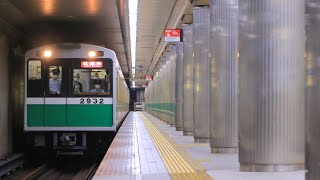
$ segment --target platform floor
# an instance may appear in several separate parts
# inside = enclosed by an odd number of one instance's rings
[[[304,180],[304,171],[280,172],[260,173],[262,172],[239,172],[238,154],[214,154],[210,153],[210,144],[204,144],[194,143],[193,136],[183,136],[182,132],[176,131],[175,128],[170,126],[149,114],[145,112],[130,112],[120,129],[115,138],[98,169],[93,179],[97,180],[106,179],[124,180],[127,179],[150,179],[154,180],[173,179],[204,179],[227,180]]]

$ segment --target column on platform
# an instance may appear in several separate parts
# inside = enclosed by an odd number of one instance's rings
[[[161,93],[160,93],[162,89],[161,85],[161,81],[163,76],[163,69],[164,71],[163,67],[160,67],[159,72],[159,76],[157,80],[156,86],[157,88],[157,92],[159,93],[159,97],[158,95],[157,98],[156,111],[158,118],[162,121],[164,121],[163,117],[161,113],[162,108],[164,100],[164,95]]]
[[[148,112],[153,115],[152,107],[153,105],[153,92],[154,88],[153,87],[154,83],[152,80],[148,85],[147,90],[148,88],[148,97],[149,95],[148,100],[148,105],[149,109]]]
[[[305,95],[304,76],[305,70],[304,65],[305,33],[304,29],[305,25],[304,16],[305,3],[304,0],[261,0],[257,1],[239,0],[239,77],[239,152],[240,170],[245,171],[280,171],[304,169],[304,143]]]
[[[8,156],[11,152],[12,148],[11,149],[12,143],[10,137],[11,137],[10,133],[11,133],[10,127],[9,116],[8,114],[9,110],[9,55],[9,51],[8,42],[6,36],[0,33],[0,83],[1,81],[0,90],[0,143],[0,160],[2,160],[8,157]]]
[[[194,129],[193,122],[193,95],[194,87],[193,83],[194,73],[194,61],[193,40],[193,25],[191,24],[184,24],[182,25],[183,33],[183,41],[184,46],[183,51],[183,112],[182,117],[183,135],[188,136],[192,136],[193,134]]]
[[[165,80],[165,73],[166,61],[166,57],[163,57],[162,59],[161,68],[159,74],[160,72],[159,77],[159,84],[158,82],[159,88],[159,98],[161,103],[160,104],[159,113],[161,117],[160,119],[164,122],[166,122],[165,118],[166,118],[163,112],[165,107],[166,95],[165,91],[164,93],[163,91],[165,90],[164,86],[165,86],[164,82],[165,84],[164,78]]]
[[[156,115],[156,107],[159,102],[157,96],[156,97],[157,90],[158,86],[157,88],[157,83],[158,77],[155,76],[153,80],[153,93],[152,97],[153,95],[152,108],[153,116],[154,116],[158,118]]]
[[[169,84],[168,88],[170,92],[170,98],[168,106],[168,112],[170,119],[170,126],[175,127],[175,117],[176,101],[175,92],[176,86],[175,81],[176,83],[176,62],[177,56],[176,47],[175,45],[171,45],[169,46],[170,52],[170,68],[168,73],[169,75]]]
[[[180,42],[176,43],[176,50],[177,56],[176,61],[176,65],[175,80],[176,78],[175,87],[176,85],[175,92],[176,101],[175,116],[175,126],[177,131],[181,131],[183,130],[182,123],[182,116],[183,110],[182,112],[183,104],[183,61],[183,42]]]
[[[159,90],[159,85],[158,83],[159,77],[155,77],[153,81],[153,100],[154,98],[153,103],[152,110],[155,117],[159,118],[158,111],[158,109],[157,109],[160,103],[160,99],[159,101],[160,97],[155,95],[157,94],[158,90],[159,92],[158,88]],[[159,71],[158,69],[158,73],[159,75]]]
[[[161,106],[160,110],[161,118],[162,121],[167,123],[167,117],[165,113],[164,113],[166,108],[167,96],[168,91],[167,93],[165,86],[166,88],[166,74],[167,66],[168,66],[166,58],[163,59],[163,64],[160,71],[160,80],[159,78],[160,94],[159,94],[161,97]]]
[[[194,63],[194,101],[193,105],[194,109],[194,138],[195,142],[208,143],[210,142],[210,130],[209,123],[210,99],[209,95],[210,87],[210,77],[209,79],[210,72],[209,63],[210,41],[210,8],[206,6],[204,7],[194,7],[193,12],[193,31]]]
[[[152,113],[153,113],[152,115],[158,118],[157,115],[156,107],[159,102],[157,101],[157,97],[155,95],[157,91],[157,82],[158,78],[154,77],[153,82],[153,93],[152,98],[153,96],[152,104],[151,109],[152,107]]]
[[[210,112],[210,139],[211,151],[214,153],[232,153],[237,152],[238,142],[238,61],[237,57],[238,53],[238,0],[211,0],[210,9],[211,7],[211,28],[210,32],[211,36],[211,52],[210,67],[211,77],[210,97],[211,101]]]
[[[149,113],[150,113],[149,110],[149,106],[148,108],[149,102],[149,88],[145,88],[144,94],[145,98],[145,111]]]
[[[320,67],[319,63],[320,57],[320,18],[320,0],[309,0],[307,2],[306,15],[307,13],[306,32],[307,36],[306,40],[306,53],[305,57],[306,67],[306,165],[307,171],[306,176],[306,180],[320,180],[320,145],[319,141],[320,133],[320,113],[319,109],[320,105]]]
[[[152,102],[151,104],[152,92],[151,94],[152,90],[152,82],[151,82],[147,85],[149,86],[145,88],[145,110],[150,114],[152,114],[151,110],[151,106]]]
[[[151,81],[150,85],[151,83],[152,87],[150,91],[150,105],[151,103],[150,107],[151,111],[150,111],[153,116],[155,116],[154,109],[155,99],[154,95],[155,89],[155,79],[153,76],[153,81]]]
[[[165,118],[165,122],[169,125],[170,125],[170,117],[168,112],[170,99],[170,88],[169,90],[170,83],[170,79],[169,75],[170,69],[170,51],[166,51],[165,54],[166,57],[164,69],[164,76],[165,78],[163,80],[163,91],[160,93],[163,93],[165,96],[165,100],[163,112]]]
[[[158,110],[160,102],[160,98],[162,98],[158,95],[157,97],[157,93],[159,93],[159,91],[160,85],[159,87],[160,72],[159,74],[160,69],[159,69],[157,74],[159,75],[155,77],[154,82],[154,101],[153,110],[156,117],[160,119],[159,115],[158,111],[159,112]]]

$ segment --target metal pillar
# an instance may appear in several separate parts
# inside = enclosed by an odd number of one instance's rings
[[[305,2],[302,0],[261,0],[257,1],[249,0],[239,0],[239,73],[240,77],[239,82],[239,150],[240,170],[245,171],[282,171],[304,169],[304,120],[305,116],[304,89],[304,51],[305,47],[304,16]]]
[[[159,73],[159,77],[157,83],[157,89],[158,97],[157,95],[158,100],[158,104],[157,111],[159,118],[161,121],[166,122],[165,119],[163,112],[164,108],[164,104],[166,99],[166,92],[162,92],[164,91],[164,80],[165,70],[166,62],[166,58],[162,58],[162,61]]]
[[[210,104],[210,99],[209,95],[210,87],[210,79],[209,77],[210,73],[209,62],[210,40],[210,7],[194,7],[193,12],[193,34],[194,38],[193,42],[194,52],[194,111],[194,138],[195,142],[208,143],[210,142],[209,112]]]
[[[159,94],[161,97],[161,106],[160,110],[161,120],[164,122],[168,123],[168,118],[166,113],[165,115],[167,100],[168,100],[167,95],[168,97],[168,91],[166,90],[167,84],[167,71],[168,63],[166,59],[164,59],[162,69],[161,67],[159,83],[160,89],[160,94]]]
[[[11,142],[12,144],[10,137],[12,136],[10,135],[11,129],[9,119],[8,110],[9,112],[9,57],[9,52],[8,41],[6,37],[0,33],[0,83],[1,81],[0,90],[0,143],[0,160],[6,158],[11,152]]]
[[[306,32],[307,36],[306,49],[306,54],[305,58],[306,62],[306,165],[307,171],[306,176],[306,180],[316,180],[320,179],[320,145],[319,141],[320,133],[319,128],[320,130],[320,112],[318,108],[320,105],[320,85],[319,78],[320,68],[319,64],[320,56],[320,35],[319,37],[320,29],[320,0],[309,0],[307,3],[306,13],[307,15],[307,23]]]
[[[211,72],[211,91],[210,96],[211,100],[210,123],[210,144],[212,153],[233,153],[237,152],[238,142],[238,64],[237,56],[238,52],[238,0],[211,0],[211,47],[211,58],[210,62]]]
[[[150,85],[149,83],[149,87],[145,88],[144,94],[145,93],[144,95],[145,99],[145,111],[151,114],[149,110],[149,106],[150,102],[149,100],[150,92]]]
[[[183,34],[184,39],[183,58],[183,116],[182,124],[183,128],[183,135],[188,136],[193,136],[194,127],[193,126],[193,86],[194,68],[193,39],[193,25],[182,24]]]
[[[164,104],[163,113],[165,118],[165,122],[169,125],[170,125],[170,117],[168,112],[169,108],[170,96],[170,88],[169,90],[170,82],[170,75],[169,77],[170,69],[170,52],[166,52],[165,55],[166,55],[166,59],[164,67],[165,68],[163,74],[164,72],[164,79],[162,80],[163,86],[163,92],[165,96],[165,100]]]
[[[160,83],[163,75],[163,70],[164,69],[160,68],[159,73],[159,77],[158,77],[155,85],[157,88],[157,93],[159,93],[159,96],[156,96],[157,102],[155,106],[157,116],[161,121],[165,121],[164,120],[160,112],[161,112],[162,109],[162,105],[164,101],[164,94],[161,92],[162,88]]]
[[[157,115],[156,107],[158,102],[157,99],[157,97],[153,95],[157,92],[157,82],[158,78],[154,77],[153,80],[152,85],[153,83],[152,87],[153,85],[152,98],[152,102],[151,109],[152,115],[158,118]]]
[[[177,131],[181,131],[183,130],[182,123],[182,116],[183,110],[182,112],[183,104],[183,63],[183,44],[181,41],[180,43],[176,43],[176,50],[177,54],[176,63],[176,102],[176,114],[175,123],[176,129]]]
[[[149,107],[150,115],[151,113],[154,117],[154,110],[153,112],[154,102],[154,98],[153,93],[155,89],[154,84],[155,84],[155,80],[153,79],[154,80],[150,82],[149,97]]]
[[[159,100],[159,96],[156,96],[156,95],[159,91],[159,85],[158,80],[159,82],[159,76],[157,76],[156,78],[155,76],[153,83],[154,91],[153,100],[154,98],[153,103],[153,107],[152,105],[154,116],[160,119],[158,115],[158,109],[157,109],[159,105],[160,101]],[[159,72],[156,73],[159,74]]]
[[[170,78],[169,79],[169,85],[168,87],[170,91],[170,96],[168,112],[170,115],[170,126],[174,127],[175,126],[175,122],[176,102],[175,92],[176,88],[176,61],[177,55],[176,48],[174,45],[170,45],[170,67],[169,74]]]

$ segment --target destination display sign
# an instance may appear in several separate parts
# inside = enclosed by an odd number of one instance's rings
[[[81,68],[103,68],[103,61],[81,61]]]

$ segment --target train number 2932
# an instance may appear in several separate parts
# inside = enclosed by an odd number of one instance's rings
[[[81,98],[80,100],[80,104],[104,104],[104,99],[102,98],[99,99],[95,98],[90,98],[84,99],[86,98]]]

